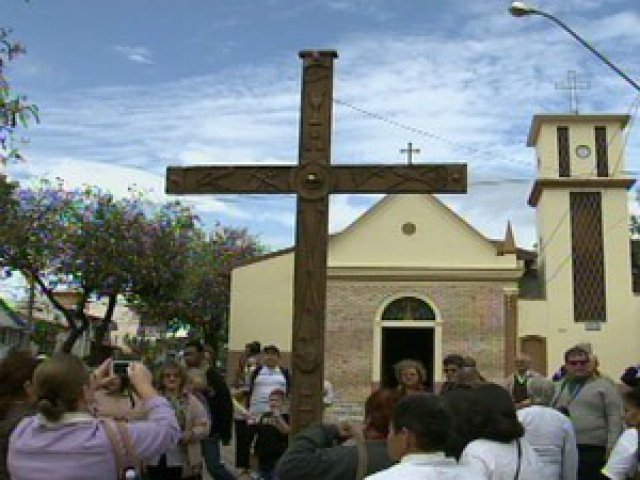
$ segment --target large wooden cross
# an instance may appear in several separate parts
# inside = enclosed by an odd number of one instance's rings
[[[440,164],[405,166],[361,165],[331,165],[330,158],[333,93],[333,63],[338,54],[334,51],[302,51],[303,68],[299,152],[299,164],[295,166],[214,166],[168,167],[166,192],[171,194],[254,193],[297,193],[297,213],[294,282],[292,349],[292,429],[294,433],[322,419],[322,398],[323,394],[328,217],[328,198],[330,193],[466,193],[466,164]]]

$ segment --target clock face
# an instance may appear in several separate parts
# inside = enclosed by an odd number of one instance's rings
[[[588,158],[591,154],[591,149],[589,146],[585,145],[578,145],[575,150],[577,157],[582,158]]]

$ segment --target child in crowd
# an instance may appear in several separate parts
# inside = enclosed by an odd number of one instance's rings
[[[273,480],[277,479],[275,472],[275,466],[277,462],[287,449],[288,443],[288,435],[290,431],[289,420],[289,415],[282,413],[285,397],[285,392],[279,388],[271,392],[269,396],[269,403],[270,411],[261,415],[257,424],[257,436],[255,446],[255,453],[258,459],[258,467],[260,479],[265,480]]]

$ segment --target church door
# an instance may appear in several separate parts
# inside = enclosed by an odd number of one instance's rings
[[[379,380],[382,386],[392,388],[398,385],[393,366],[400,361],[407,359],[417,360],[423,364],[427,372],[426,387],[432,389],[434,381],[434,373],[436,326],[436,313],[430,304],[424,300],[415,296],[404,296],[391,301],[383,310],[381,316],[379,339],[380,343],[379,358],[380,363]]]
[[[422,327],[384,327],[382,330],[382,343],[381,356],[382,363],[381,367],[382,381],[382,386],[390,388],[394,388],[399,384],[395,378],[394,365],[400,361],[406,359],[410,359],[420,361],[425,367],[428,376],[426,386],[430,391],[433,387],[433,381],[432,374],[434,365],[434,329]]]

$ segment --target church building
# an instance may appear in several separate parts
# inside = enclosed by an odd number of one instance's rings
[[[531,354],[536,369],[548,375],[561,364],[563,351],[579,342],[589,342],[600,359],[601,370],[616,379],[627,365],[640,358],[639,298],[634,287],[629,222],[628,191],[635,182],[624,175],[624,131],[630,116],[613,114],[581,115],[541,115],[533,117],[527,143],[536,150],[537,174],[527,203],[536,210],[538,242],[535,252],[516,247],[510,224],[503,239],[491,241],[431,194],[387,195],[346,229],[329,237],[328,249],[325,377],[333,383],[340,406],[359,405],[375,385],[393,385],[393,364],[404,358],[422,360],[432,385],[442,381],[442,358],[452,352],[474,357],[483,376],[498,382],[510,372],[517,351]],[[268,254],[235,269],[232,274],[229,345],[229,369],[232,376],[245,344],[253,340],[276,344],[283,350],[283,363],[287,365],[291,341],[294,252],[292,248]]]

